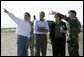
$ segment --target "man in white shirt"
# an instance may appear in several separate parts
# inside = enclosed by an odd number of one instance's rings
[[[35,54],[36,56],[40,56],[40,50],[42,54],[42,56],[46,56],[47,44],[47,35],[46,35],[49,30],[48,22],[44,19],[45,15],[46,14],[42,11],[41,11],[39,16],[40,18],[40,20],[35,20],[34,23],[34,32],[36,39],[36,49]]]
[[[17,29],[16,27],[17,31],[16,29],[17,39],[17,55],[20,56],[27,56],[28,55],[27,48],[28,50],[28,45],[30,36],[31,28],[29,21],[30,21],[30,14],[26,12],[25,12],[24,16],[24,20],[22,20],[14,15],[14,14],[11,13],[5,9],[4,8],[4,12],[7,13],[10,18],[17,24]]]

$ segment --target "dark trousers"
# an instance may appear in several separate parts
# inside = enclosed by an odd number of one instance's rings
[[[65,56],[65,45],[66,37],[60,37],[62,38],[58,37],[60,38],[53,38],[52,41],[52,46],[53,52],[53,56]]]
[[[40,51],[42,54],[42,56],[46,56],[47,46],[47,38],[46,34],[37,34],[35,35],[36,39],[36,47],[35,56],[40,56]]]

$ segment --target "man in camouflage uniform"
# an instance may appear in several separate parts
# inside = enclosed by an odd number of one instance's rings
[[[29,46],[30,44],[30,52],[31,56],[34,56],[34,52],[35,42],[35,38],[34,40],[35,36],[34,38],[33,28],[34,20],[35,20],[36,20],[36,16],[34,14],[33,19],[35,19],[32,21],[30,21],[31,28],[30,39]]]
[[[30,40],[29,44],[30,48],[30,52],[31,56],[34,56],[34,39],[33,28],[33,24],[30,20],[31,30],[31,34],[30,32],[31,36],[30,34]]]
[[[66,20],[69,24],[70,28],[69,29],[69,38],[67,39],[68,47],[68,51],[70,56],[79,56],[79,51],[78,53],[79,49],[79,44],[78,40],[79,38],[78,34],[80,33],[80,29],[81,25],[79,21],[76,16],[76,12],[73,10],[71,10],[68,12],[69,16],[69,17],[64,16],[66,15],[61,14],[61,17],[63,17],[65,21]],[[56,14],[56,12],[52,11],[51,15],[52,14]]]

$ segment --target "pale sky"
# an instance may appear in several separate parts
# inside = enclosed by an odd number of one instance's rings
[[[6,8],[7,10],[11,12],[16,16],[22,19],[23,19],[24,15],[25,12],[29,12],[31,16],[31,21],[33,19],[33,15],[36,15],[36,18],[39,19],[39,13],[40,11],[44,11],[46,15],[45,14],[45,19],[48,20],[54,20],[54,19],[53,15],[49,15],[49,11],[50,13],[52,9],[53,10],[61,13],[68,16],[68,11],[71,10],[76,10],[77,14],[77,16],[82,25],[83,25],[83,1],[1,1],[1,27],[16,27],[16,25],[14,21],[12,21],[10,17],[5,13],[4,13],[2,8]]]

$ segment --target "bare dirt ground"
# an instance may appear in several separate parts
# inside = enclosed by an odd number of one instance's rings
[[[15,33],[16,32],[1,32],[1,56],[17,56],[17,43],[16,45],[17,39]],[[50,43],[48,43],[47,48],[47,56],[52,56],[52,48]],[[80,44],[79,48],[79,52],[80,56],[83,56],[83,44]],[[67,44],[66,46],[66,56],[70,56],[68,54],[67,48]],[[30,49],[28,49],[29,53],[30,51]],[[30,57],[30,52],[29,54]]]

